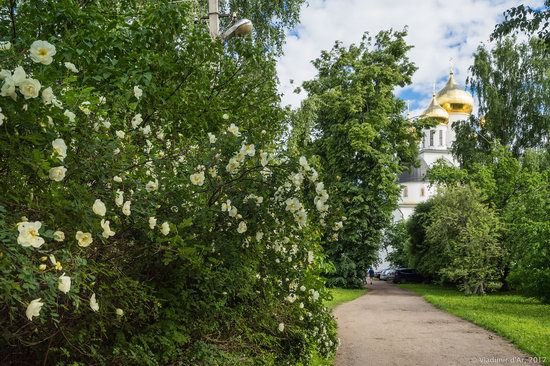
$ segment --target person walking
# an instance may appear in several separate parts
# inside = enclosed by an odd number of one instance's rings
[[[373,278],[375,273],[372,267],[370,267],[368,271],[367,280],[367,286],[368,284],[372,285],[373,283]]]

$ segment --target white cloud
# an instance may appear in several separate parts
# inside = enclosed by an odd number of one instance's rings
[[[450,64],[449,59],[453,56],[455,67],[455,75],[459,83],[464,84],[473,54],[481,42],[488,42],[489,35],[500,20],[504,11],[523,2],[527,5],[534,4],[542,5],[542,0],[521,1],[517,0],[462,0],[453,2],[437,0],[310,0],[308,5],[303,5],[300,25],[289,32],[284,50],[285,54],[279,60],[277,68],[280,81],[279,91],[284,94],[282,104],[297,107],[305,96],[304,92],[298,95],[293,93],[294,89],[306,80],[312,79],[317,72],[310,62],[318,57],[321,51],[330,49],[336,40],[341,40],[346,45],[360,42],[363,33],[367,31],[372,35],[390,28],[400,30],[408,26],[407,42],[414,46],[408,55],[418,68],[413,78],[413,84],[403,90],[398,90],[397,94],[421,93],[413,101],[411,109],[416,110],[425,108],[421,104],[430,98],[433,83],[437,81],[437,90],[443,86],[449,71]]]

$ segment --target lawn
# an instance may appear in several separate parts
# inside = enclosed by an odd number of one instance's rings
[[[329,309],[334,309],[338,305],[347,302],[351,301],[363,295],[367,292],[367,289],[349,289],[337,288],[333,288],[329,290],[334,298],[330,301],[326,301],[325,304]],[[311,366],[332,366],[334,359],[323,359],[319,357],[315,356],[312,361]]]
[[[455,289],[432,285],[406,284],[399,287],[411,290],[421,295],[430,303],[450,313],[470,321],[494,332],[510,340],[520,348],[533,356],[540,357],[545,365],[550,365],[550,305],[543,304],[534,299],[515,294],[492,294],[484,296],[466,296]]]

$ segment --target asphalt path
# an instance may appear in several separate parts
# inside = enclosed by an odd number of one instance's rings
[[[423,366],[438,365],[516,365],[522,364],[537,365],[529,362],[529,357],[517,349],[514,345],[491,332],[436,308],[414,293],[400,288],[395,285],[381,281],[375,281],[373,285],[368,285],[369,293],[355,300],[339,306],[333,311],[338,323],[338,333],[341,343],[336,356],[335,366],[352,366],[419,365]]]

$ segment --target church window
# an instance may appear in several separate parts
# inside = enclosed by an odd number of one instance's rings
[[[421,197],[424,197],[425,195],[425,188],[423,187],[421,187],[420,193]]]
[[[403,193],[403,197],[408,197],[408,188],[406,187],[404,187]]]
[[[430,146],[434,146],[434,140],[435,132],[434,130],[430,130]]]
[[[443,130],[439,130],[439,145],[441,146],[445,145],[443,143]]]

